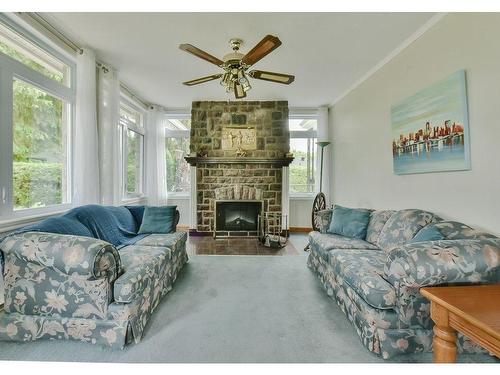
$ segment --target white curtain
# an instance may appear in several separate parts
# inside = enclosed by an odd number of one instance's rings
[[[121,181],[122,168],[120,160],[121,150],[119,122],[120,84],[119,83],[118,72],[110,68],[101,68],[98,69],[97,80],[97,115],[99,146],[99,170],[100,192],[101,204],[110,205],[117,205],[120,203],[122,190]]]
[[[84,49],[82,54],[77,55],[76,106],[73,156],[74,154],[73,175],[73,202],[76,206],[80,205],[94,203],[99,203],[99,172],[97,119],[96,108],[96,66],[95,55],[93,51],[89,49]]]
[[[146,185],[146,194],[148,201],[148,205],[160,206],[167,204],[166,171],[165,135],[166,117],[164,113],[154,107],[148,110],[146,118],[145,149],[146,149],[145,162],[147,167],[145,171]]]
[[[333,167],[332,158],[333,153],[332,152],[333,142],[331,144],[325,147],[323,157],[323,173],[322,192],[326,194],[327,204],[332,203],[332,197],[329,196],[330,189],[331,169]],[[317,137],[318,141],[331,141],[330,137],[329,124],[329,108],[325,106],[318,109],[318,118]],[[321,155],[321,149],[319,146],[317,150],[318,160],[318,176],[317,180],[319,185],[320,178],[319,173],[320,175],[321,161],[320,159]]]

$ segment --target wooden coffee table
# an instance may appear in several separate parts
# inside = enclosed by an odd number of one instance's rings
[[[455,362],[457,353],[456,342],[456,331],[460,332],[496,356],[500,358],[500,283],[495,285],[435,287],[427,287],[420,290],[421,294],[431,301],[431,317],[435,323],[433,344],[434,352],[434,362],[443,363]]]

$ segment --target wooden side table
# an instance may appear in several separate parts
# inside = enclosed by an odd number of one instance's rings
[[[495,285],[435,287],[427,287],[420,290],[421,294],[431,301],[431,317],[435,323],[433,344],[434,356],[434,362],[441,363],[455,362],[457,354],[456,341],[456,331],[460,332],[496,356],[500,358],[500,283]]]

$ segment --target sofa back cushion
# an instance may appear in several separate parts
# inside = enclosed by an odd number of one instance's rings
[[[143,219],[138,233],[145,234],[159,233],[163,234],[175,232],[175,221],[176,205],[172,206],[165,206],[155,207],[149,206],[145,208]]]
[[[353,208],[348,208],[337,205],[335,205],[332,216],[329,228],[327,232],[331,234],[335,234],[351,238],[365,240],[367,228],[370,218],[371,211],[367,209]]]
[[[142,205],[138,205],[136,206],[125,206],[131,213],[134,218],[136,224],[136,228],[140,228],[146,206]]]
[[[430,212],[417,209],[404,209],[396,212],[388,219],[381,232],[377,243],[380,248],[387,252],[388,252],[397,247],[405,244],[410,240],[424,227],[436,221],[441,220],[438,216]]]
[[[453,221],[439,221],[428,226],[429,228],[433,227],[440,231],[445,239],[451,240],[466,239],[480,239],[497,238],[495,235],[482,231],[474,229],[467,225],[459,222]]]
[[[372,212],[369,223],[367,228],[367,232],[366,241],[371,243],[375,245],[378,243],[379,236],[384,226],[388,220],[395,212],[394,210],[377,210]]]

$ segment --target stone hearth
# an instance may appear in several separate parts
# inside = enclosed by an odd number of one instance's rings
[[[223,197],[234,197],[224,199],[242,199],[249,194],[255,199],[263,201],[263,211],[282,212],[283,169],[294,159],[285,157],[289,150],[288,105],[287,101],[268,101],[230,102],[223,101],[219,102],[192,102],[191,138],[191,156],[185,159],[196,168],[196,231],[210,233],[215,230],[215,202]],[[255,135],[255,144],[242,150],[223,148],[223,132],[226,127],[237,131],[250,129]]]

